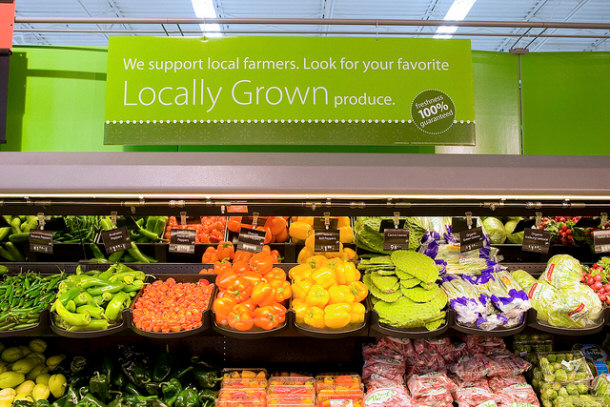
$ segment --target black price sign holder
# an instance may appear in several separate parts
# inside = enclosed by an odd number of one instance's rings
[[[244,251],[252,253],[259,253],[262,251],[264,244],[266,232],[254,229],[247,229],[242,227],[242,228],[238,236],[237,249],[238,250]]]
[[[476,228],[469,229],[459,232],[460,242],[460,252],[462,253],[482,248],[484,240],[481,226]]]
[[[597,231],[593,231],[594,246],[594,250],[596,254],[606,253],[610,253],[610,230],[599,230]]]
[[[170,229],[170,242],[168,250],[171,253],[180,253],[191,254],[195,253],[196,231],[191,229]]]
[[[107,254],[111,254],[117,252],[127,250],[131,248],[131,242],[127,228],[126,226],[107,231],[102,231],[102,238],[105,248]]]
[[[314,218],[314,252],[331,253],[338,252],[341,250],[340,241],[340,231],[337,229],[338,219],[330,219],[330,212],[325,212],[323,218]]]
[[[542,230],[528,228],[524,230],[524,236],[522,246],[522,251],[536,253],[547,254],[550,248],[551,232]]]
[[[409,250],[409,229],[404,229],[405,219],[399,219],[400,213],[395,211],[393,219],[385,219],[380,222],[380,232],[383,232],[384,236],[384,240],[383,247],[384,251]]]
[[[33,252],[47,254],[53,254],[53,232],[44,230],[31,230],[29,233],[29,243],[30,251]]]

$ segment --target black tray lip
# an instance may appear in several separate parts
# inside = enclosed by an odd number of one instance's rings
[[[261,328],[255,327],[249,331],[239,331],[227,326],[218,325],[216,321],[215,312],[211,310],[212,329],[215,331],[223,335],[231,338],[248,340],[253,339],[262,339],[275,336],[284,331],[290,326],[289,321],[289,314],[287,310],[286,314],[286,319],[282,325],[270,330],[262,330]]]
[[[56,334],[63,337],[79,339],[94,338],[109,336],[123,331],[127,329],[129,325],[131,317],[131,314],[128,308],[127,308],[122,311],[122,322],[116,326],[103,330],[81,331],[70,332],[56,325],[54,318],[57,313],[50,312],[49,316],[50,326],[51,330]]]
[[[602,319],[600,323],[588,328],[566,328],[556,327],[539,322],[537,316],[537,311],[533,308],[529,310],[528,317],[528,326],[543,332],[567,336],[583,336],[592,335],[601,332],[608,323],[610,316],[610,308],[604,308],[602,312]]]
[[[431,338],[443,335],[451,328],[448,312],[446,315],[445,322],[439,329],[431,331],[421,328],[404,329],[391,327],[379,322],[379,318],[377,312],[373,309],[371,309],[371,317],[370,330],[383,335],[401,338]]]
[[[217,287],[215,284],[215,279],[216,275],[210,274],[197,274],[190,273],[186,274],[155,274],[154,279],[147,277],[146,284],[156,280],[165,280],[169,278],[173,278],[178,282],[194,282],[203,279],[208,280],[214,287],[210,296],[210,300],[207,308],[202,313],[202,325],[197,328],[185,331],[175,332],[151,332],[142,330],[136,327],[133,318],[133,308],[137,300],[142,294],[144,289],[140,290],[133,300],[131,306],[127,309],[129,313],[129,329],[136,334],[140,336],[156,339],[175,339],[187,337],[203,333],[210,328],[211,314],[211,307],[217,292]]]
[[[0,338],[6,338],[22,336],[30,335],[36,333],[46,330],[49,326],[49,320],[50,306],[45,309],[39,312],[39,320],[37,324],[31,327],[22,329],[14,330],[8,330],[0,331]]]
[[[488,331],[475,328],[472,328],[459,324],[456,319],[457,313],[451,307],[448,312],[448,316],[450,321],[450,327],[454,330],[464,334],[481,336],[500,337],[506,337],[516,335],[520,333],[528,327],[528,321],[529,309],[525,314],[522,323],[512,328],[506,328],[500,327]]]

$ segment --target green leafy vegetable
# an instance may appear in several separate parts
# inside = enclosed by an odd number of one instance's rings
[[[482,223],[483,227],[489,238],[492,244],[501,244],[505,242],[507,235],[503,224],[498,218],[492,217],[487,217]]]
[[[397,270],[405,272],[419,279],[424,282],[435,282],[439,277],[439,269],[435,262],[429,257],[423,254],[411,251],[400,250],[398,251],[394,251],[391,255],[392,262],[396,265]]]

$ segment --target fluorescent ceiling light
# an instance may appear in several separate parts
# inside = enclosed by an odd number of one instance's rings
[[[191,0],[192,5],[194,11],[197,18],[217,18],[216,11],[212,0]],[[222,35],[220,26],[217,24],[200,24],[200,28],[204,34],[209,37],[221,37]],[[215,33],[211,33],[207,34],[207,31],[216,31]]]
[[[465,18],[473,6],[476,0],[455,0],[444,17],[443,20],[461,21]],[[458,28],[457,26],[439,26],[436,32],[438,34],[433,37],[436,38],[442,38],[447,39],[452,37],[451,33],[452,34],[456,32]]]

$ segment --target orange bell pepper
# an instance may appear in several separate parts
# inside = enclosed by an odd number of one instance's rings
[[[242,217],[240,216],[230,216],[227,225],[228,230],[235,233],[239,233],[241,230],[241,225]]]
[[[275,289],[275,293],[274,300],[280,303],[285,300],[290,299],[292,295],[292,291],[291,284],[287,281],[275,280],[271,280],[271,286]]]
[[[326,289],[335,284],[337,284],[337,279],[335,273],[333,269],[329,267],[321,267],[316,270],[312,272],[311,277],[315,282],[316,284],[321,286]]]
[[[313,285],[310,289],[306,297],[305,296],[305,301],[308,306],[314,306],[322,308],[328,304],[329,300],[329,294],[322,286],[318,285]]]
[[[270,330],[275,328],[279,325],[279,321],[277,317],[276,311],[270,306],[267,306],[258,308],[254,311],[254,325],[261,328],[265,330]]]
[[[267,282],[278,281],[286,281],[286,274],[284,270],[280,268],[276,267],[275,266],[272,270],[265,274],[264,273],[264,278]]]
[[[226,289],[237,279],[237,275],[235,273],[232,269],[225,269],[218,274],[216,278],[216,285],[221,289]]]
[[[242,261],[247,263],[251,258],[253,255],[253,253],[248,252],[240,250],[236,250],[235,253],[234,258],[234,262]]]
[[[279,251],[274,249],[275,250],[271,250],[270,255],[272,256],[274,264],[276,263],[280,263],[283,258],[280,255]]]
[[[254,286],[262,281],[262,276],[258,273],[254,271],[246,271],[237,275],[241,278],[248,281]]]
[[[368,290],[367,286],[363,283],[359,281],[355,281],[348,285],[354,297],[354,302],[358,302],[358,303],[362,301],[366,298],[368,294]]]
[[[265,305],[268,306],[272,308],[276,315],[276,317],[280,324],[283,324],[285,321],[286,313],[287,309],[283,305],[276,302],[275,302],[270,303]]]
[[[255,271],[260,273],[264,275],[272,270],[273,266],[273,258],[270,254],[261,252],[256,254],[250,259],[249,264]]]
[[[251,329],[254,325],[253,317],[250,311],[247,306],[238,304],[233,309],[229,314],[228,319],[229,326],[240,331],[246,331]]]
[[[208,247],[205,251],[202,257],[202,263],[213,263],[219,261],[217,254],[216,248],[212,247]]]
[[[281,217],[276,216],[272,216],[268,218],[267,219],[264,226],[269,228],[273,235],[278,235],[287,229],[287,224],[286,220]]]
[[[278,234],[274,235],[276,242],[281,243],[287,242],[289,239],[290,238],[289,233],[287,228],[285,228]]]
[[[324,315],[324,309],[317,307],[313,306],[307,308],[305,312],[304,319],[304,324],[317,328],[325,328]]]
[[[253,271],[251,267],[250,267],[248,263],[241,260],[234,262],[232,268],[235,273],[239,275],[249,271]]]
[[[214,263],[214,265],[213,272],[217,274],[218,274],[225,270],[230,270],[232,269],[232,265],[230,261],[221,260],[223,261],[218,261]]]
[[[256,309],[257,305],[252,302],[251,298],[239,303],[239,305],[241,305],[246,306],[250,311],[251,313]]]
[[[233,309],[237,304],[233,298],[227,297],[217,298],[214,301],[212,305],[212,309],[215,313],[216,320],[217,324],[225,326],[228,325],[228,319],[229,315]]]
[[[232,284],[227,287],[226,294],[230,297],[234,298],[237,303],[243,302],[249,298],[252,292],[252,284],[248,281],[239,277],[233,280]]]
[[[260,304],[265,302],[271,299],[274,299],[276,295],[276,289],[266,282],[258,282],[254,287],[252,291],[251,297],[251,301],[255,304]]]
[[[218,244],[217,249],[217,255],[220,260],[227,259],[232,260],[234,256],[235,253],[234,246],[231,242],[226,241],[222,241]]]

